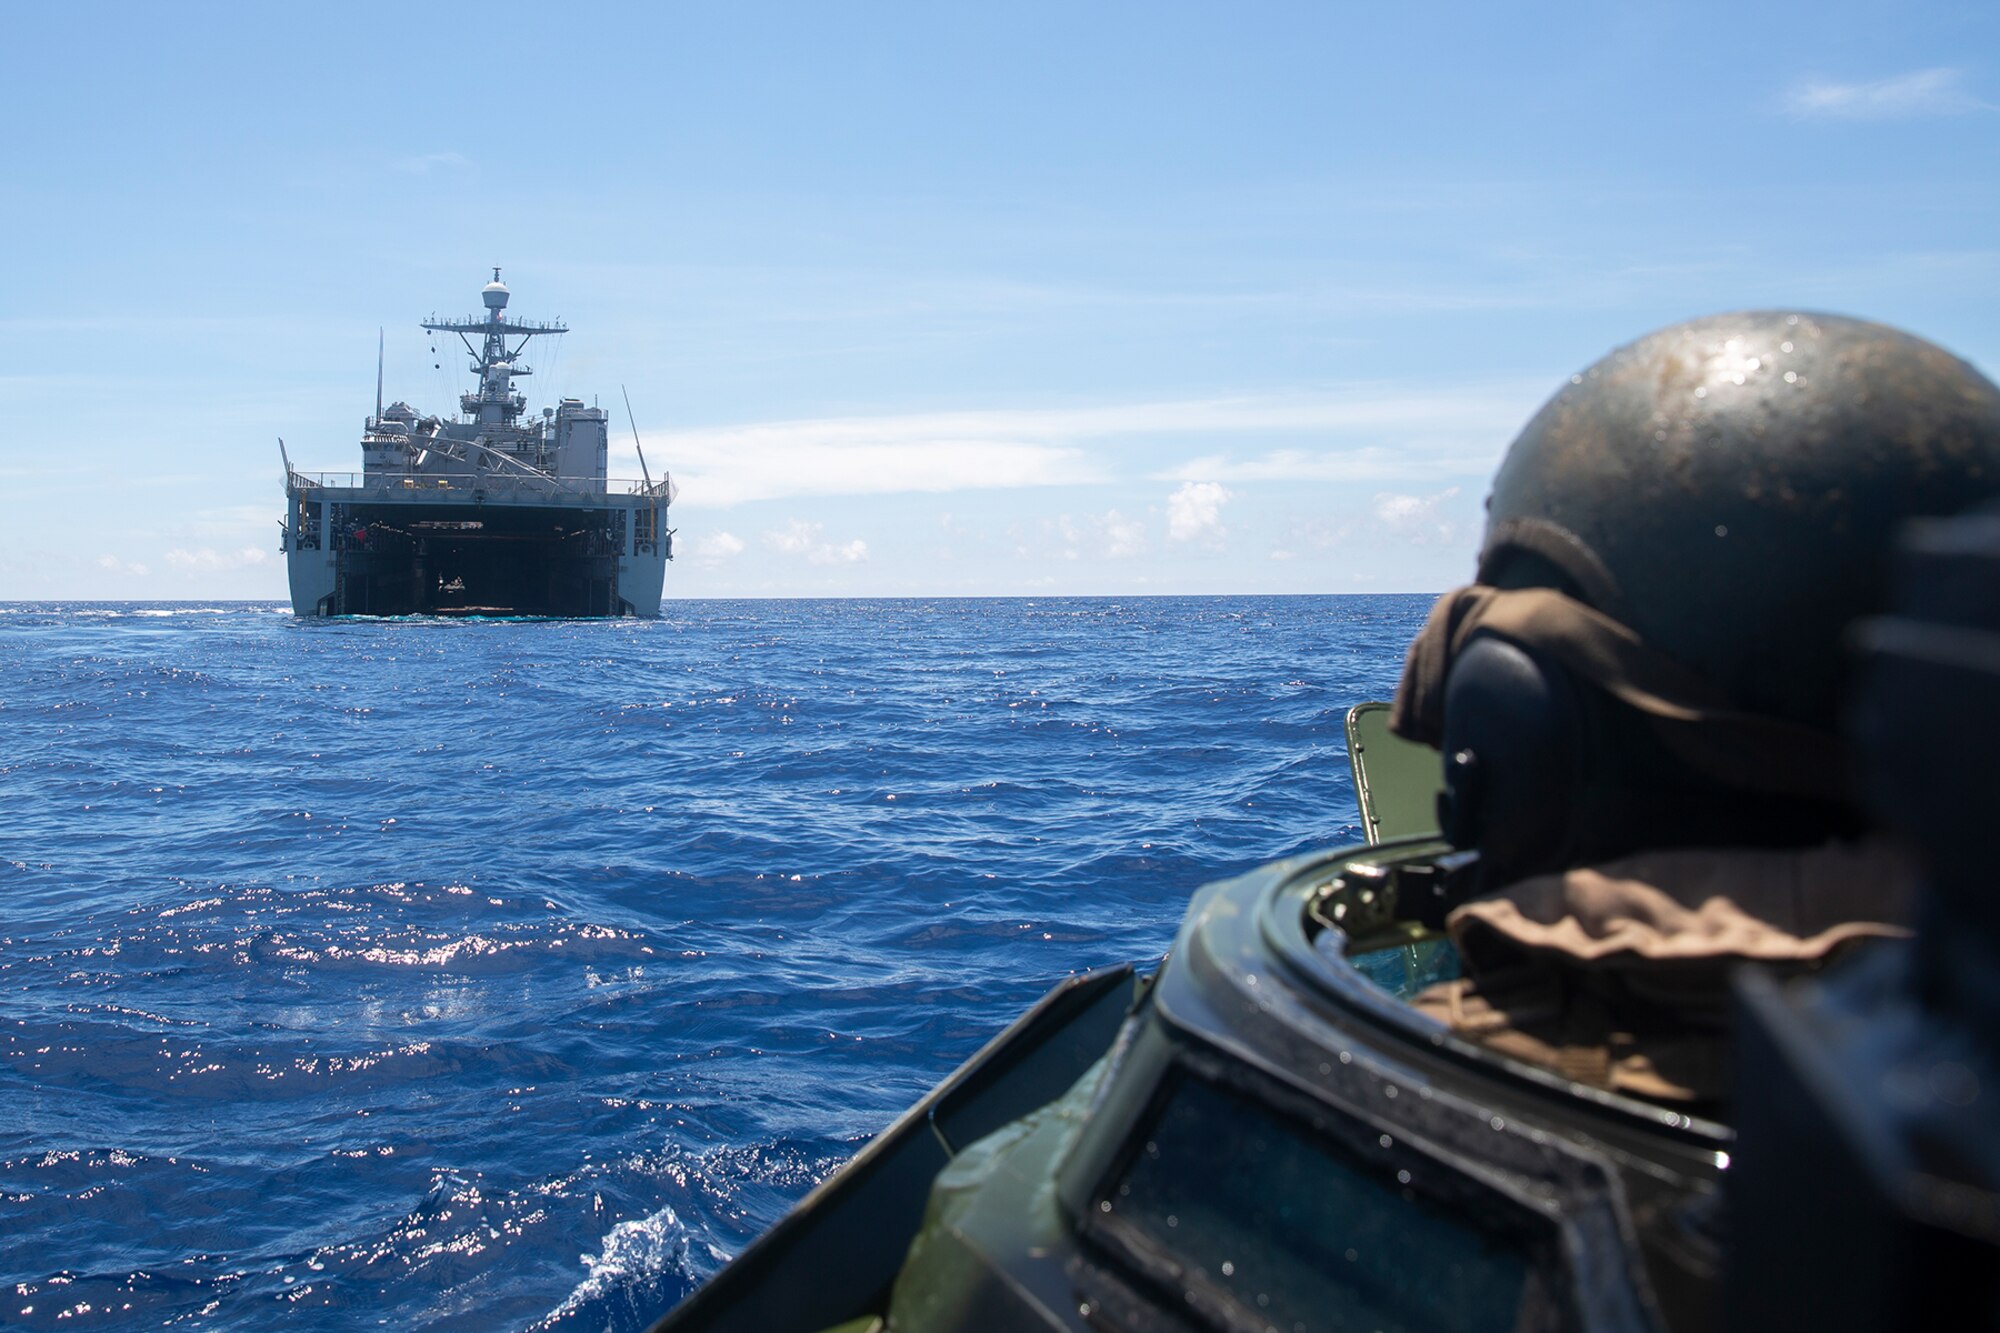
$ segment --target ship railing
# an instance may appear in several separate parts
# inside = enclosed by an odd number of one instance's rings
[[[308,473],[290,470],[287,479],[288,489],[297,493],[316,490],[351,492],[342,498],[373,496],[406,498],[418,494],[504,498],[529,495],[578,495],[592,497],[637,497],[670,501],[676,490],[667,474],[647,480],[629,478],[549,477],[496,473],[441,476],[421,474],[369,474],[357,472]]]

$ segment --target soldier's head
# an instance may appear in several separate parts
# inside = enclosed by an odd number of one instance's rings
[[[1884,605],[1894,533],[1909,517],[1954,513],[2000,493],[2000,388],[1938,346],[1884,326],[1838,316],[1762,311],[1714,316],[1668,327],[1613,352],[1563,385],[1514,441],[1494,481],[1475,585],[1446,596],[1412,650],[1395,712],[1398,729],[1443,749],[1448,783],[1440,814],[1454,843],[1481,848],[1490,876],[1502,880],[1657,845],[1807,844],[1858,826],[1837,728],[1847,673],[1842,634],[1851,621]]]

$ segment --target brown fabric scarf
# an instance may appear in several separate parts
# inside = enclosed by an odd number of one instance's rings
[[[1727,1092],[1732,969],[1746,962],[1759,963],[1786,975],[1810,969],[1863,940],[1901,936],[1918,878],[1916,862],[1902,845],[1878,838],[1802,849],[1700,848],[1653,851],[1520,881],[1454,910],[1447,927],[1470,975],[1426,989],[1412,1005],[1460,1035],[1574,1080],[1667,1102],[1719,1104]]]
[[[1437,748],[1442,742],[1445,680],[1453,659],[1477,633],[1491,634],[1547,657],[1653,720],[1656,732],[1671,751],[1695,769],[1729,786],[1765,793],[1839,801],[1849,797],[1844,749],[1833,736],[1798,724],[1733,709],[1721,691],[1689,669],[1653,649],[1626,625],[1551,588],[1503,589],[1475,583],[1443,595],[1410,648],[1392,708],[1390,726],[1398,735]]]

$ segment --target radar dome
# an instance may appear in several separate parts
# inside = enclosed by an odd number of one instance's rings
[[[508,303],[510,295],[509,289],[496,279],[485,286],[482,290],[482,299],[486,308],[496,310],[505,308]]]

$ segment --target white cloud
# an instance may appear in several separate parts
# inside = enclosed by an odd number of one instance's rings
[[[723,531],[695,537],[690,544],[693,557],[697,562],[706,565],[714,565],[741,555],[747,548],[746,543],[730,532]]]
[[[1102,479],[1075,448],[951,432],[951,422],[925,417],[883,418],[772,423],[664,436],[647,455],[668,458],[675,479],[689,501],[708,507],[727,507],[750,501],[805,495],[821,496],[956,491],[1072,484]],[[637,473],[636,456],[628,454],[627,470]]]
[[[1378,493],[1373,497],[1372,512],[1377,522],[1393,534],[1425,542],[1450,542],[1457,536],[1457,523],[1443,512],[1446,505],[1460,493],[1460,487],[1452,487],[1429,495]]]
[[[1066,559],[1074,560],[1079,558],[1081,553],[1080,548],[1085,538],[1084,530],[1067,514],[1062,514],[1054,522],[1055,529],[1060,536],[1065,547],[1063,554]]]
[[[1890,78],[1865,82],[1841,82],[1813,78],[1794,85],[1781,99],[1782,109],[1797,118],[1811,119],[1879,120],[1962,114],[1971,111],[1996,109],[1963,88],[1963,70],[1943,67],[1915,71]]]
[[[1168,498],[1167,508],[1169,536],[1176,541],[1194,541],[1219,542],[1226,532],[1220,521],[1220,508],[1232,498],[1232,493],[1214,481],[1190,482],[1183,485]]]
[[[1272,560],[1294,559],[1303,550],[1324,551],[1361,545],[1441,548],[1453,546],[1461,537],[1462,525],[1447,511],[1462,490],[1455,486],[1425,495],[1382,491],[1373,496],[1366,513],[1320,514],[1293,520],[1268,554]]]
[[[210,572],[258,567],[267,564],[271,559],[270,552],[261,548],[246,547],[225,553],[208,547],[192,550],[177,548],[167,551],[164,557],[167,564],[177,570]]]
[[[1239,459],[1224,455],[1202,456],[1154,473],[1154,479],[1172,481],[1250,481],[1364,482],[1405,481],[1489,473],[1495,468],[1509,436],[1496,432],[1489,444],[1427,452],[1417,445],[1394,448],[1375,446],[1330,450],[1281,449]]]
[[[1031,559],[1040,551],[1053,550],[1065,560],[1080,561],[1088,552],[1107,559],[1126,559],[1142,553],[1146,546],[1146,526],[1143,519],[1129,518],[1114,509],[1079,520],[1066,513],[1042,520],[1040,526],[1044,540],[1040,548],[1027,545],[1017,546],[1016,553],[1019,558]]]
[[[1383,479],[1489,471],[1500,449],[1548,388],[1538,381],[1531,390],[1519,385],[1481,385],[1425,391],[1376,384],[1305,396],[1167,401],[1070,408],[993,410],[780,421],[654,435],[647,455],[667,459],[689,502],[711,508],[796,495],[812,496],[964,491],[1102,483],[1118,479],[1108,461],[1091,448],[1115,440],[1149,440],[1165,451],[1173,438],[1270,434],[1366,437],[1347,449],[1277,449],[1242,462],[1218,455],[1154,474],[1161,479],[1180,481],[1276,479]],[[619,475],[638,475],[636,453],[624,448],[613,455]]]
[[[766,540],[773,549],[786,554],[802,554],[809,550],[822,525],[794,519],[785,528],[766,533]]]
[[[146,577],[150,575],[150,567],[142,563],[124,561],[117,557],[107,553],[98,555],[96,563],[99,568],[115,573],[138,577]]]
[[[766,533],[766,542],[782,554],[803,555],[810,563],[824,565],[863,562],[868,556],[866,541],[857,538],[840,545],[821,540],[822,524],[793,519],[784,528]]]
[[[866,560],[868,554],[865,541],[856,538],[841,546],[817,548],[807,556],[814,563],[826,564],[835,563],[858,563]]]
[[[1145,526],[1142,520],[1125,518],[1116,510],[1110,510],[1101,518],[1105,542],[1104,554],[1110,559],[1125,559],[1141,554],[1145,548]]]

